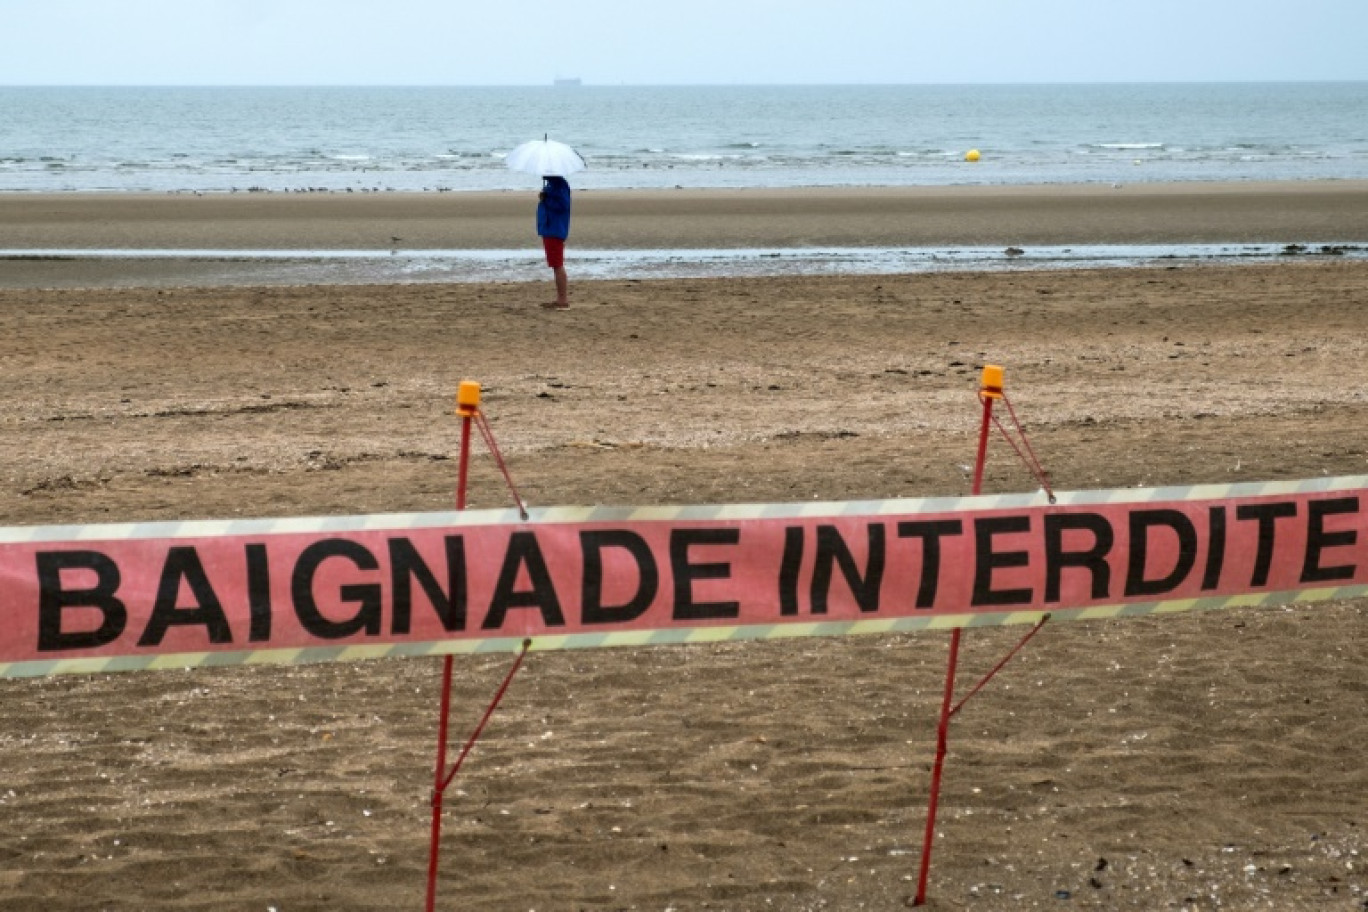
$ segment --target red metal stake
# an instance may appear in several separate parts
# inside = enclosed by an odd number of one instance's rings
[[[448,733],[451,687],[453,672],[453,657],[449,654],[443,657],[443,671],[438,724],[438,741],[433,790],[429,861],[425,910],[430,912],[434,911],[439,861],[440,834],[444,792],[447,784],[446,776]],[[458,481],[455,501],[456,511],[465,510],[472,423],[478,413],[480,386],[467,380],[459,385],[457,413],[463,419],[458,466]]]
[[[955,679],[962,629],[957,627],[952,630],[942,706],[937,733],[937,749],[933,769],[917,892],[913,905],[919,906],[925,904],[939,795],[944,762],[948,747],[948,729],[952,713]],[[982,421],[971,492],[975,496],[981,493],[994,400],[1002,395],[1002,370],[990,365],[984,369],[980,394],[983,404]]]
[[[438,875],[441,822],[445,785],[443,781],[445,772],[453,660],[448,654],[444,659],[438,735],[438,746],[434,786],[431,803],[432,807],[429,860],[425,912],[434,912],[437,880]]]
[[[982,483],[986,459],[987,447],[992,420],[992,409],[995,396],[982,395],[983,413],[976,460],[971,490],[972,495],[976,496],[982,493]]]
[[[433,816],[429,863],[427,903],[427,912],[433,912],[439,861],[440,825],[442,806],[442,797],[481,735],[494,713],[523,662],[532,644],[532,639],[523,639],[520,652],[469,738],[449,771],[445,770],[446,736],[452,663],[449,655],[444,664],[444,687],[442,703],[442,718],[439,726],[440,732],[439,754],[433,798]]]
[[[952,632],[943,700],[937,735],[937,750],[933,769],[917,892],[914,905],[920,906],[925,903],[942,771],[948,746],[948,729],[953,698],[955,673],[962,630],[955,627]]]
[[[458,484],[456,494],[455,507],[457,511],[465,510],[471,430],[474,416],[463,416],[459,459],[458,466]]]

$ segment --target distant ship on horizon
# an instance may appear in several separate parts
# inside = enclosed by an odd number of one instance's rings
[[[556,77],[553,81],[553,85],[559,87],[573,87],[582,85],[582,79],[578,77]]]

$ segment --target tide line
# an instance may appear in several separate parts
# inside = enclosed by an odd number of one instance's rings
[[[619,249],[568,249],[567,260],[580,279],[677,278],[843,274],[889,274],[955,271],[1038,270],[1172,265],[1262,263],[1295,259],[1368,259],[1368,245],[1356,244],[1232,244],[907,247]],[[544,279],[545,268],[537,249],[278,249],[0,248],[0,266],[6,263],[158,263],[201,264],[225,278],[332,283],[527,281]]]

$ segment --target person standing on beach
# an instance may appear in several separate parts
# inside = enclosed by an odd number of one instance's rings
[[[541,305],[549,309],[565,309],[569,308],[568,295],[568,280],[564,265],[564,248],[569,231],[571,211],[571,189],[565,178],[560,176],[544,176],[537,211],[537,233],[542,238],[547,264],[553,271],[556,293],[556,300]]]

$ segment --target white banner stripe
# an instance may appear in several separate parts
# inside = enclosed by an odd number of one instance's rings
[[[1053,621],[1103,620],[1223,609],[1264,607],[1320,601],[1338,601],[1368,597],[1368,584],[1340,588],[1260,593],[1211,598],[1040,611],[1017,611],[842,621],[638,630],[530,638],[532,651],[654,646],[805,637],[904,633],[1037,623],[1047,613]],[[0,677],[28,677],[76,673],[102,673],[247,664],[302,664],[384,658],[512,652],[521,648],[524,637],[500,637],[487,639],[243,651],[187,653],[0,663]]]
[[[496,524],[515,525],[525,523],[515,509],[259,519],[79,525],[0,526],[0,543],[196,538],[229,535],[261,535],[474,526]],[[944,497],[871,501],[756,504],[662,507],[563,507],[531,509],[526,524],[646,521],[695,521],[765,518],[908,514],[1017,509],[1047,504],[1044,492],[1033,493],[950,498]],[[1105,490],[1057,493],[1057,506],[1072,506],[1268,496],[1368,488],[1368,475],[1292,481]]]

